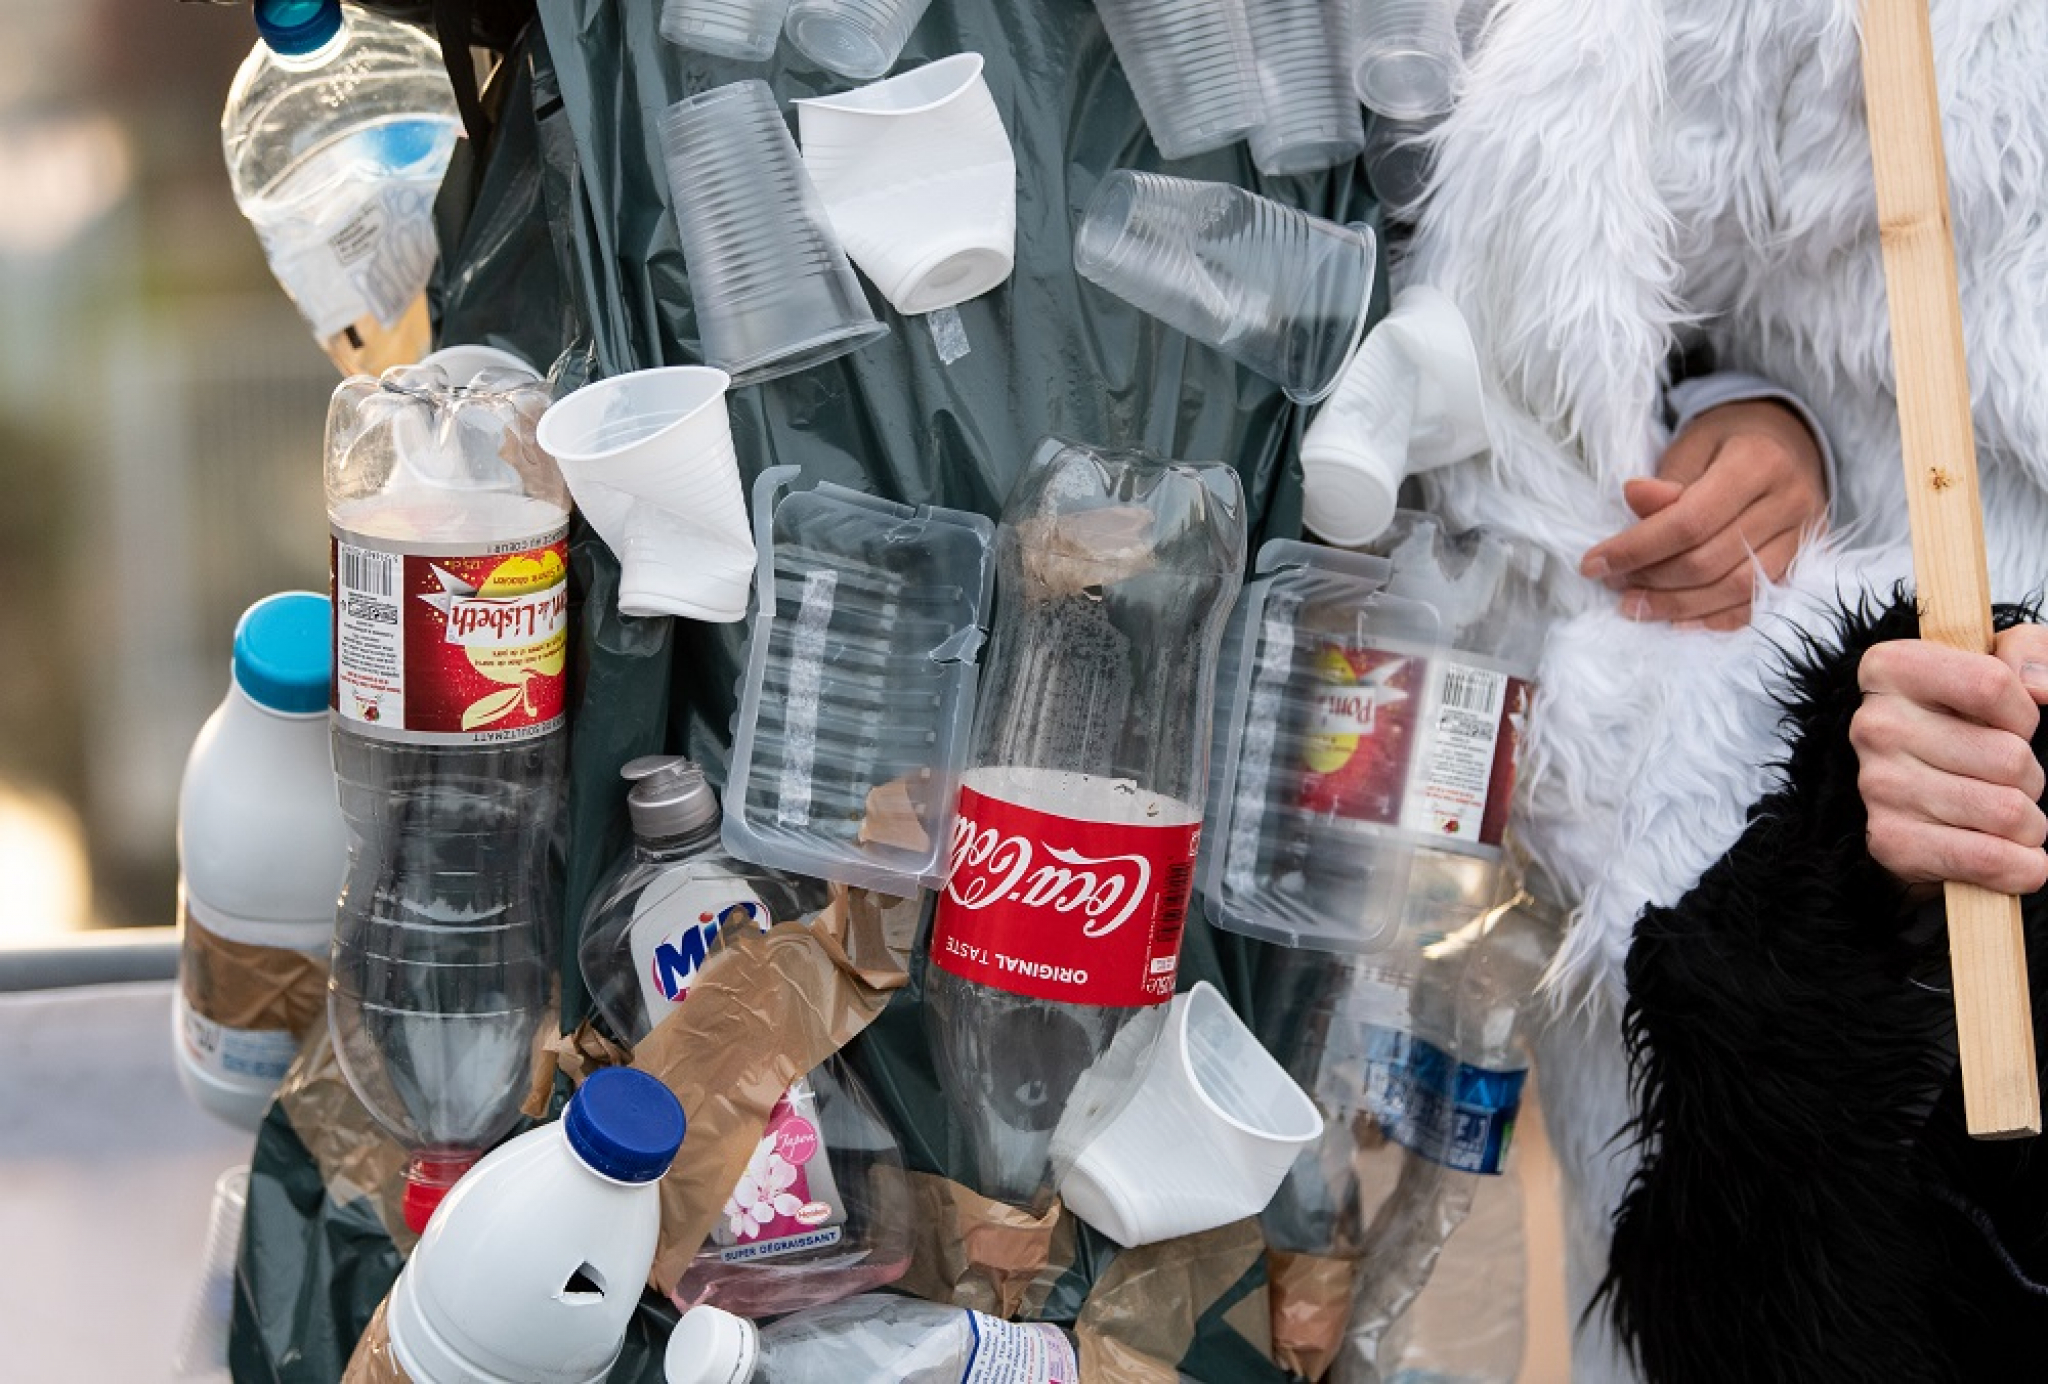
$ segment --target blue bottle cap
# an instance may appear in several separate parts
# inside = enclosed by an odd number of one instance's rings
[[[331,665],[331,609],[328,597],[300,591],[268,596],[248,609],[238,623],[233,644],[233,677],[244,693],[261,706],[281,713],[308,714],[327,708]]]
[[[645,1183],[659,1179],[671,1165],[683,1141],[687,1122],[678,1100],[660,1080],[632,1068],[607,1068],[597,1071],[580,1086],[568,1104],[562,1123],[569,1146],[584,1163],[600,1174],[622,1182]]]
[[[255,0],[254,11],[256,26],[263,41],[276,53],[286,56],[298,56],[313,52],[332,39],[343,23],[340,0]]]

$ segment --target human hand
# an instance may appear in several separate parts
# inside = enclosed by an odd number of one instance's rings
[[[1908,885],[1956,879],[2007,894],[2029,895],[2048,885],[2048,820],[2040,807],[2045,775],[2029,744],[2048,698],[2048,625],[2016,626],[1999,633],[1993,654],[1973,654],[1914,639],[1877,644],[1863,655],[1857,675],[1865,696],[1851,723],[1850,738],[1859,758],[1858,786],[1868,812],[1868,847],[1877,864]]]
[[[1827,500],[1821,448],[1801,417],[1780,401],[1755,399],[1709,409],[1691,422],[1660,458],[1657,478],[1632,480],[1624,488],[1624,500],[1641,521],[1587,551],[1580,571],[1621,593],[1623,613],[1632,619],[1668,621],[1719,630],[1739,629],[1748,623],[1758,566],[1771,582],[1783,577],[1805,534],[1824,522]]]

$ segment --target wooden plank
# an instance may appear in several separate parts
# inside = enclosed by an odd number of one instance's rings
[[[1992,648],[1993,632],[1964,339],[1927,0],[1864,0],[1863,68],[1897,379],[1897,390],[1922,637],[1979,653]],[[1980,1138],[2020,1137],[2041,1132],[2040,1102],[2019,900],[1950,881],[1946,897],[1967,1119],[1971,1133]]]

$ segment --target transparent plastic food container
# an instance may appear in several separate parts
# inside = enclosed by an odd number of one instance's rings
[[[903,897],[944,884],[959,781],[972,727],[980,650],[993,581],[992,524],[983,516],[934,507],[911,508],[825,482],[799,490],[796,467],[771,468],[755,483],[754,508],[760,564],[755,611],[740,695],[723,831],[724,847],[742,860]]]

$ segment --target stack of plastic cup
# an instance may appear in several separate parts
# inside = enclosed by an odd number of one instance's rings
[[[1302,174],[1334,166],[1355,158],[1365,145],[1363,123],[1343,60],[1351,48],[1351,0],[1258,0],[1247,10],[1266,111],[1264,121],[1250,136],[1252,154],[1259,171],[1269,175]]]
[[[661,132],[682,247],[687,261],[703,353],[707,364],[729,372],[738,387],[820,364],[857,348],[889,329],[875,317],[804,167],[771,90],[764,81],[752,80],[721,86],[674,105],[662,119]]]
[[[1314,403],[1329,392],[1358,346],[1374,276],[1375,240],[1367,227],[1338,225],[1234,186],[1118,169],[1103,180],[1090,200],[1075,239],[1075,266],[1080,275],[1277,383],[1297,402]]]
[[[1369,0],[1360,12],[1352,75],[1356,97],[1369,109],[1398,120],[1417,120],[1449,110],[1455,82],[1464,60],[1458,25],[1458,0]]]
[[[1257,63],[1242,0],[1097,0],[1097,9],[1161,156],[1170,159],[1184,158],[1231,144],[1262,124],[1263,108]]]
[[[729,381],[722,371],[699,367],[670,367],[626,374],[588,385],[553,404],[538,424],[536,439],[554,457],[585,518],[621,560],[618,608],[628,615],[679,615],[712,622],[735,622],[744,616],[756,561],[724,395]]]
[[[661,12],[660,31],[664,38],[677,45],[732,59],[758,62],[770,60],[775,51],[790,0],[666,0]]]
[[[828,71],[857,80],[869,80],[885,74],[896,62],[915,27],[930,4],[930,0],[795,0],[788,13],[787,32],[796,49]]]

